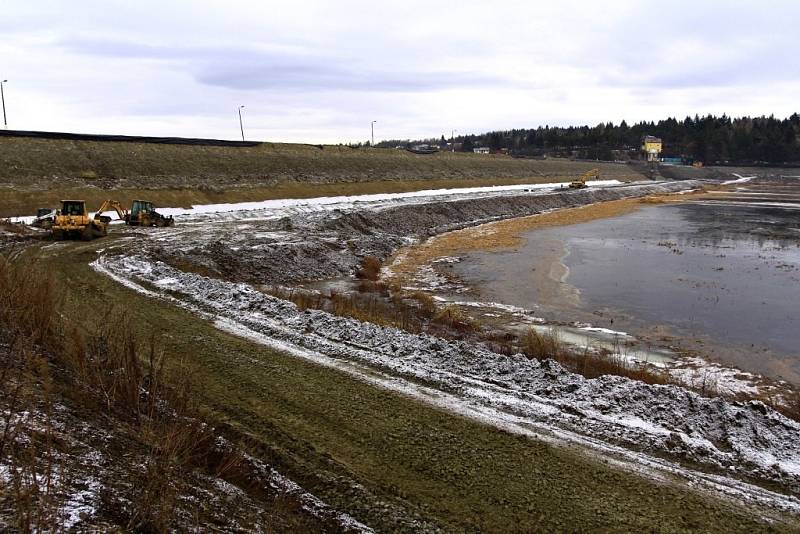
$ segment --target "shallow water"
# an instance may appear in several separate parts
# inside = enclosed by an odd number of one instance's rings
[[[744,201],[744,196],[721,202],[686,203],[648,206],[628,215],[569,226],[533,231],[524,235],[525,244],[516,251],[471,253],[454,269],[468,283],[479,288],[482,297],[536,310],[545,319],[583,321],[698,351],[706,355],[754,371],[800,383],[800,206],[791,198],[781,206]]]

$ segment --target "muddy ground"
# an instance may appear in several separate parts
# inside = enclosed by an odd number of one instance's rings
[[[377,202],[360,209],[345,206],[308,213],[280,214],[250,213],[233,223],[212,214],[197,219],[192,224],[176,228],[168,238],[158,239],[148,247],[154,257],[171,264],[224,278],[258,284],[282,284],[350,276],[362,258],[368,254],[384,260],[400,247],[441,233],[479,224],[592,203],[683,190],[699,186],[696,182],[662,182],[650,184],[623,185],[576,190],[516,192],[503,194],[467,195],[467,197],[427,198],[406,202]]]
[[[380,530],[515,531],[578,529],[744,531],[797,528],[800,426],[761,404],[708,399],[674,386],[649,386],[619,377],[587,380],[552,363],[495,354],[483,347],[371,325],[317,311],[305,311],[257,290],[257,286],[350,276],[365,254],[386,258],[403,245],[453,229],[550,210],[692,188],[698,183],[651,183],[566,191],[510,192],[270,210],[193,215],[164,230],[116,230],[110,239],[85,245],[73,243],[46,244],[43,249],[68,284],[77,309],[85,309],[88,321],[101,319],[106,300],[124,302],[146,330],[162,331],[167,349],[188,360],[204,406],[262,445],[259,452],[282,472],[331,505]]]

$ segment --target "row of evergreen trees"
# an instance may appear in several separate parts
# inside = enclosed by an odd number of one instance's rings
[[[661,137],[664,147],[663,156],[681,157],[686,161],[699,161],[709,164],[783,164],[800,162],[800,116],[796,113],[781,121],[773,117],[745,117],[732,119],[726,116],[688,117],[682,121],[671,118],[657,122],[640,122],[629,126],[624,120],[618,125],[610,123],[589,127],[539,127],[535,129],[518,129],[455,137],[455,143],[461,143],[461,150],[471,152],[475,147],[486,146],[493,150],[504,149],[515,155],[540,156],[544,155],[606,160],[640,158],[641,140],[646,135]],[[384,146],[404,145],[408,142],[388,141],[380,144]],[[440,140],[424,140],[419,142],[447,144],[443,135]]]

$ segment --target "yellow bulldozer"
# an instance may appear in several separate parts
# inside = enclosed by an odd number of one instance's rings
[[[600,180],[600,173],[599,169],[595,168],[590,170],[586,172],[578,178],[569,184],[569,188],[574,189],[580,189],[588,187],[586,181],[593,178]]]
[[[128,212],[117,201],[106,200],[97,211],[94,216],[90,217],[86,209],[86,203],[82,200],[63,200],[61,209],[53,222],[51,229],[54,238],[58,239],[79,238],[85,240],[89,240],[107,235],[108,225],[112,218],[102,214],[113,209],[122,220],[127,220]]]

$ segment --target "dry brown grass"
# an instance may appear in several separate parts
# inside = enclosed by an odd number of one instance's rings
[[[354,150],[347,147],[265,143],[254,147],[218,147],[135,143],[52,140],[5,137],[0,140],[0,183],[11,187],[0,187],[0,216],[31,215],[38,207],[56,206],[62,198],[83,198],[92,206],[99,206],[112,190],[113,196],[125,204],[136,198],[146,198],[161,206],[183,206],[212,203],[412,191],[435,188],[487,186],[567,180],[592,168],[595,163],[553,159],[544,161],[448,152],[427,156],[414,155],[404,150],[378,149]],[[622,179],[641,179],[642,175],[627,166],[601,163],[604,175]]]
[[[368,255],[362,259],[360,268],[356,271],[356,277],[361,279],[373,281],[379,280],[382,264],[381,260],[374,256]]]
[[[451,305],[447,305],[438,310],[432,319],[433,323],[439,324],[460,333],[465,334],[478,332],[481,328],[480,323],[465,313],[463,309],[457,306]]]
[[[11,503],[16,527],[22,530],[58,530],[57,512],[64,493],[61,487],[65,465],[56,465],[52,460],[54,443],[51,416],[54,397],[62,397],[97,417],[110,418],[124,425],[145,451],[145,464],[140,473],[134,475],[134,492],[125,527],[132,530],[167,531],[173,522],[175,506],[179,497],[177,481],[192,469],[207,467],[215,448],[211,427],[194,408],[188,374],[178,365],[167,365],[167,357],[158,347],[155,336],[142,346],[130,317],[124,312],[112,311],[107,322],[88,332],[62,314],[62,293],[52,274],[34,256],[18,254],[0,256],[0,402],[5,412],[0,437],[0,462],[10,467],[11,479],[8,487],[3,488],[3,502]],[[217,475],[234,467],[236,459],[234,455],[214,465],[211,474]],[[37,413],[43,421],[33,432],[23,420]]]
[[[659,384],[674,383],[667,374],[639,363],[608,352],[584,350],[578,352],[569,349],[562,343],[554,332],[541,333],[531,327],[520,340],[520,349],[526,356],[540,360],[547,359],[556,360],[569,370],[589,378],[596,378],[605,375],[614,375],[627,377],[650,384]]]
[[[564,350],[555,332],[541,333],[531,327],[524,335],[521,341],[521,346],[523,351],[528,357],[540,360],[549,359],[558,359],[560,355]]]
[[[662,204],[667,203],[672,201],[662,196],[646,196],[639,199],[639,203],[644,204]]]
[[[446,306],[438,308],[432,296],[421,291],[403,292],[398,286],[387,286],[379,282],[370,282],[370,289],[365,291],[360,283],[358,293],[342,293],[332,290],[326,293],[279,287],[267,287],[261,288],[265,293],[294,303],[301,309],[320,309],[338,316],[348,317],[378,325],[395,327],[414,333],[429,331],[446,338],[460,339],[478,332],[481,328],[480,323],[466,314],[458,306]]]
[[[305,291],[300,289],[291,289],[280,287],[267,287],[261,288],[265,293],[294,303],[301,309],[320,309],[338,316],[348,317],[383,326],[389,326],[403,329],[407,331],[417,333],[422,331],[426,312],[421,312],[419,306],[402,298],[393,298],[388,289],[378,283],[369,281],[371,289],[357,293],[341,293],[333,290],[327,293]]]
[[[437,307],[433,296],[428,293],[421,291],[414,291],[407,295],[408,298],[416,302],[422,315],[429,318],[435,315]],[[396,291],[392,294],[400,294],[400,291]]]
[[[783,403],[775,403],[774,407],[783,414],[797,421],[800,421],[800,392],[796,391],[786,396]]]
[[[55,332],[54,310],[60,299],[51,276],[37,265],[28,265],[5,256],[0,256],[0,405],[3,409],[2,430],[0,437],[0,462],[9,466],[8,488],[0,481],[0,491],[6,504],[9,500],[15,511],[16,527],[23,531],[58,528],[57,511],[63,499],[59,496],[57,480],[57,467],[53,461],[53,426],[51,417],[53,406],[53,382],[47,360],[34,347],[34,343],[49,344]],[[42,416],[35,431],[29,431],[26,420],[34,410]]]

